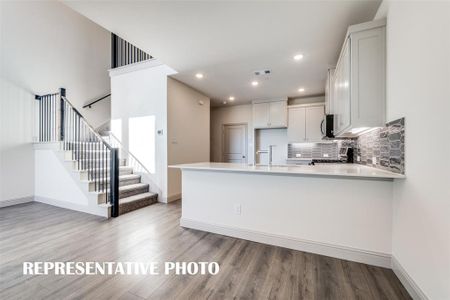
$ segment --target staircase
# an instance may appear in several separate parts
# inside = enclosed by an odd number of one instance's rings
[[[137,159],[125,149],[117,139],[110,134],[101,137],[71,104],[65,96],[65,90],[61,89],[60,93],[36,97],[39,102],[38,108],[39,114],[39,143],[58,143],[63,155],[64,162],[69,169],[75,173],[75,177],[83,187],[92,197],[97,205],[109,208],[108,216],[115,217],[152,204],[157,202],[158,194],[151,192],[149,181],[142,179],[147,171]]]
[[[157,202],[158,194],[150,192],[150,184],[142,182],[142,175],[136,174],[134,168],[128,165],[126,158],[119,158],[119,186],[118,190],[119,198],[119,215],[120,215],[148,206]],[[74,172],[78,172],[80,181],[84,184],[88,184],[88,192],[96,193],[96,187],[102,191],[110,189],[110,178],[104,175],[108,175],[110,171],[109,167],[105,169],[95,166],[101,166],[101,160],[91,159],[89,162],[87,158],[82,157],[78,160],[71,158],[75,155],[70,151],[64,151],[65,162],[69,164]],[[97,193],[99,206],[107,203],[106,193]],[[87,156],[102,156],[106,154],[93,150],[82,152]],[[88,148],[97,148],[100,146],[94,142],[92,145],[84,145]],[[89,179],[89,174],[93,175],[97,175],[96,179]],[[82,167],[90,164],[92,167],[86,170]],[[76,148],[75,143],[71,146]],[[105,136],[104,140],[109,140]]]

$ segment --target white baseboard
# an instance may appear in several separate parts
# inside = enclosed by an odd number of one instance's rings
[[[109,210],[108,206],[104,206],[100,205],[94,207],[87,205],[82,205],[50,198],[39,196],[35,196],[34,201],[54,206],[58,207],[77,211],[95,215],[107,218],[109,214]]]
[[[26,197],[18,198],[14,199],[4,200],[0,201],[0,208],[5,207],[11,206],[24,203],[31,202],[33,201],[33,196],[30,196]]]
[[[369,251],[348,247],[306,240],[279,235],[261,232],[245,229],[201,222],[184,218],[180,218],[180,226],[224,235],[276,246],[307,252],[328,256],[351,261],[359,262],[371,265],[390,268],[391,264],[391,254],[383,253]]]
[[[416,283],[409,275],[396,258],[394,255],[391,259],[392,263],[392,269],[410,295],[414,300],[424,300],[429,299]]]

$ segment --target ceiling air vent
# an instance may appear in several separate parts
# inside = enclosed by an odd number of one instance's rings
[[[267,69],[263,70],[254,71],[254,73],[256,76],[265,75],[269,75],[271,74],[271,70]]]

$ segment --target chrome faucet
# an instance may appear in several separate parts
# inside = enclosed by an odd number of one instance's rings
[[[269,145],[268,148],[269,146],[268,150],[260,150],[256,151],[256,154],[268,153],[268,166],[271,166],[272,165],[273,157],[273,147],[276,145]]]

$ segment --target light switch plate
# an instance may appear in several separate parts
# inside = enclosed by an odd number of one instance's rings
[[[377,163],[377,158],[376,157],[372,157],[372,164],[376,165],[375,164]]]

